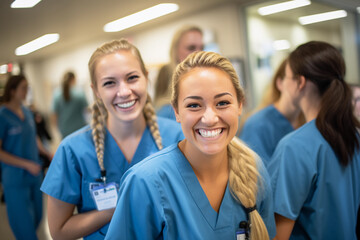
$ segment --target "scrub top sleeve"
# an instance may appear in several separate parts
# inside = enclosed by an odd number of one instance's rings
[[[157,188],[151,180],[152,179],[145,179],[139,176],[131,174],[123,177],[119,192],[119,198],[116,209],[113,216],[105,239],[140,239],[144,240],[147,239],[151,240],[156,239],[162,234],[164,224],[164,212],[161,203],[162,201]]]
[[[61,145],[58,149],[55,154],[45,178],[41,187],[41,191],[53,197],[65,202],[73,204],[78,204],[81,200],[81,174],[78,166],[76,165],[75,160],[76,156],[74,156],[70,148],[66,145]]]
[[[292,220],[296,220],[300,213],[302,207],[312,188],[313,183],[316,181],[316,166],[312,163],[310,154],[304,151],[296,144],[292,144],[291,141],[289,143],[285,142],[280,142],[274,153],[269,165],[269,171],[271,178],[271,182],[273,190],[274,202],[274,212]]]

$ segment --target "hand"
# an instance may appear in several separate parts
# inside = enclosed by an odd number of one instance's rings
[[[40,167],[42,166],[34,162],[30,161],[28,161],[26,167],[24,168],[34,176],[40,175],[39,174],[42,168]]]

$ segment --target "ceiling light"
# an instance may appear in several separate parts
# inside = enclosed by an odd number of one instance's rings
[[[291,0],[293,1],[289,1],[277,4],[271,5],[264,7],[262,7],[258,9],[258,13],[263,16],[266,15],[268,15],[276,13],[293,9],[309,5],[312,3],[308,0]]]
[[[17,48],[16,47],[15,53],[17,56],[24,55],[28,54],[37,50],[44,47],[56,42],[59,40],[59,34],[55,33],[53,34],[47,34],[40,37],[21,46]]]
[[[131,27],[150,20],[154,19],[173,12],[177,11],[180,7],[176,4],[169,3],[165,3],[163,4],[159,4],[149,8],[117,20],[111,22],[106,24],[103,28],[105,32],[117,32]]]
[[[347,12],[344,10],[336,10],[338,11],[333,11],[324,13],[316,14],[307,16],[299,17],[298,21],[299,19],[300,24],[305,25],[320,22],[335,19],[342,18],[347,16]]]
[[[42,0],[16,0],[11,4],[11,8],[30,8],[34,6]]]
[[[276,51],[277,49],[277,51],[290,49],[290,44],[288,40],[277,40],[273,42],[273,46]]]

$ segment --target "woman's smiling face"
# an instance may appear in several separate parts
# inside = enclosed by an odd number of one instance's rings
[[[136,119],[141,115],[146,102],[147,94],[147,79],[142,70],[138,59],[129,51],[125,50],[106,55],[99,60],[96,66],[95,74],[96,76],[96,87],[95,91],[97,96],[102,100],[108,112],[110,118],[122,121],[132,121]]]
[[[199,151],[204,154],[209,155],[215,155],[227,151],[227,146],[235,135],[238,128],[238,118],[241,113],[242,104],[238,102],[236,92],[230,77],[223,71],[214,67],[196,67],[181,77],[179,85],[178,105],[176,112],[177,121],[181,123],[183,132],[187,141],[188,149],[193,149],[190,151]]]

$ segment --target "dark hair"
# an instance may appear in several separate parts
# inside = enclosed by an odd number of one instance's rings
[[[345,166],[350,163],[354,154],[355,150],[359,148],[359,142],[357,136],[357,127],[360,127],[360,124],[353,114],[351,98],[352,94],[348,84],[344,81],[345,71],[346,71],[345,62],[340,52],[334,47],[328,43],[317,41],[311,41],[297,47],[289,56],[289,65],[293,72],[295,77],[304,76],[307,81],[310,81],[317,86],[321,99],[321,106],[316,121],[316,125],[320,132],[335,152],[339,159],[340,163]]]
[[[66,72],[64,75],[62,83],[63,96],[66,102],[70,101],[70,90],[71,86],[70,86],[72,82],[75,78],[75,74],[73,72],[69,71],[70,72]]]
[[[16,90],[20,83],[24,80],[26,80],[26,77],[23,75],[12,75],[14,76],[10,76],[7,81],[4,90],[3,98],[2,100],[4,103],[7,102],[11,101],[11,92],[14,90]]]

